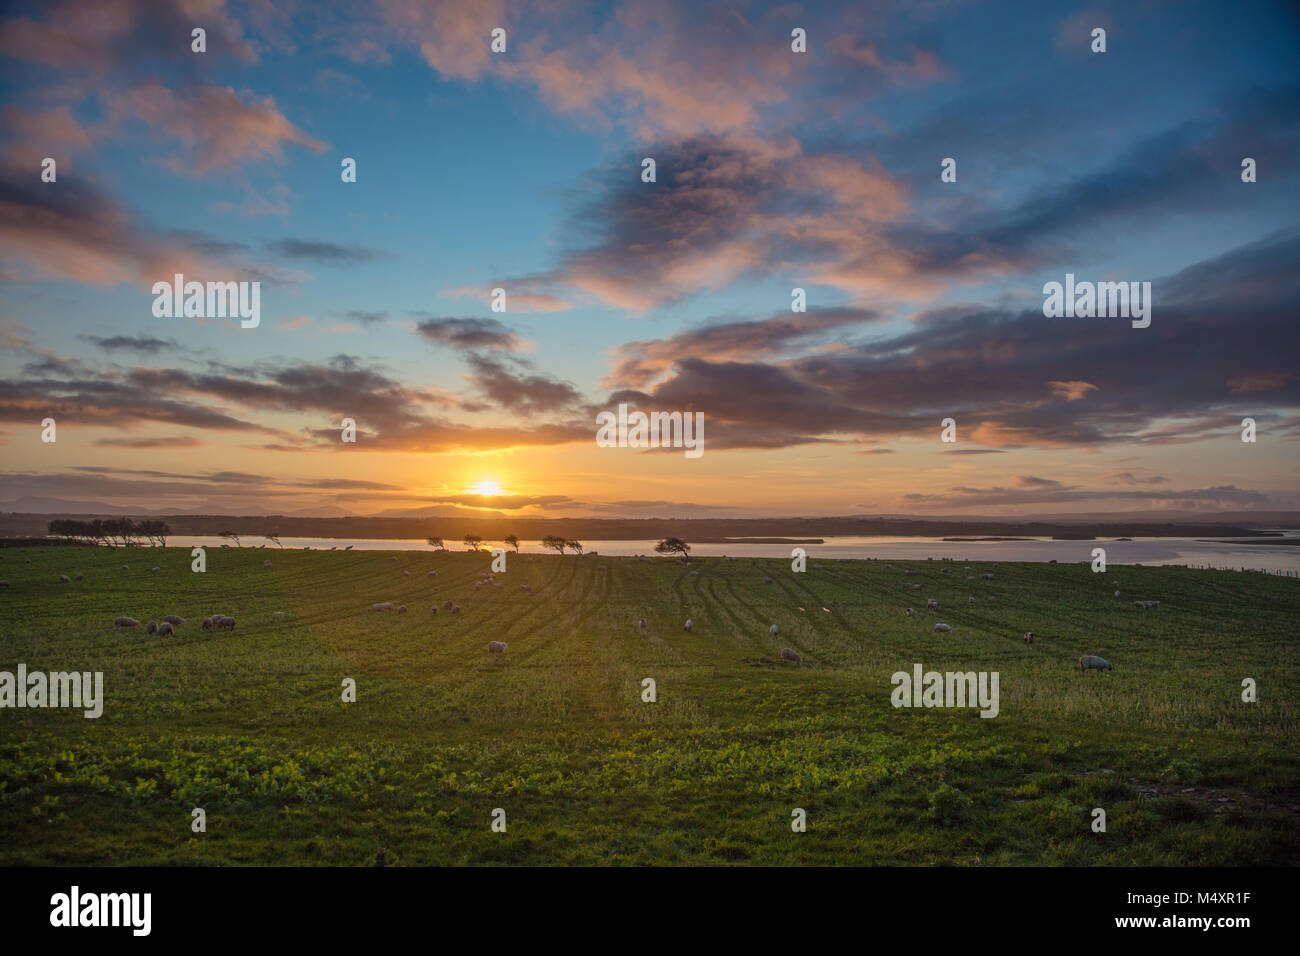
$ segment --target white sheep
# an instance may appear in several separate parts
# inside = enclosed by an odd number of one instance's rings
[[[151,568],[151,573],[156,573],[161,569],[157,566]]]
[[[763,578],[765,584],[772,584],[774,580],[770,577],[764,577],[764,580]]]
[[[688,618],[684,625],[684,630],[689,632],[693,630],[693,620]]]
[[[1117,589],[1114,593],[1114,598],[1118,598],[1121,596],[1121,592]]]
[[[456,614],[461,614],[461,606],[453,604],[451,608],[451,613]]]
[[[268,569],[272,567],[272,563],[269,559],[263,561],[262,566],[264,569]]]
[[[943,623],[936,623],[934,627],[935,632],[942,633],[946,633],[951,632],[952,629],[950,625]]]
[[[60,583],[69,583],[71,579],[68,575],[64,574],[60,574],[59,579]]]
[[[176,615],[171,614],[163,616],[162,620],[171,624],[174,626],[179,626],[185,623],[184,619]]]
[[[977,602],[975,596],[968,596],[968,605],[975,605]]]
[[[426,576],[431,578],[437,576],[438,572],[437,570],[432,570],[428,572]]]
[[[394,607],[393,603],[390,601],[388,602],[381,602],[372,605],[372,611],[378,612],[381,611],[392,611]]]
[[[402,573],[404,577],[405,576],[410,576],[410,574],[409,570],[404,569]]]
[[[779,632],[779,627],[775,623],[770,626],[769,632],[770,636],[777,636]]]
[[[286,616],[285,612],[281,611],[277,611],[272,614],[274,619],[281,619]]]
[[[795,664],[801,663],[801,656],[794,650],[790,648],[784,648],[781,653],[782,659],[797,663]]]
[[[114,623],[116,627],[126,627],[131,628],[140,626],[140,621],[130,617],[117,617]]]
[[[1111,663],[1105,659],[1098,656],[1087,655],[1080,658],[1081,673],[1091,669],[1110,671],[1114,668]]]
[[[939,608],[939,602],[935,599],[931,598],[927,600],[926,605],[927,609],[935,610]]]
[[[430,608],[432,614],[436,615],[439,613],[439,609],[437,605],[432,605]]]
[[[905,610],[907,611],[906,612],[907,616],[913,616],[914,614],[914,609],[910,607]]]
[[[491,653],[502,654],[508,649],[508,643],[494,640],[489,642],[488,648]]]
[[[236,624],[236,620],[232,617],[224,615],[213,615],[214,624],[219,628],[233,630]]]
[[[407,613],[407,609],[405,605],[402,605],[397,607],[396,613],[403,614]]]

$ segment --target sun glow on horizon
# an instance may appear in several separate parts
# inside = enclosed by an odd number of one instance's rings
[[[492,497],[510,494],[507,490],[502,487],[499,483],[493,480],[482,480],[466,486],[465,493],[488,497]]]

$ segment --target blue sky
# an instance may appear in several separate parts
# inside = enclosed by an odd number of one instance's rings
[[[0,502],[38,495],[155,507],[503,508],[542,513],[628,513],[632,501],[659,513],[730,513],[1295,508],[1296,339],[1277,310],[1291,279],[1271,265],[1295,251],[1298,21],[1288,4],[778,4],[210,3],[197,15],[183,2],[11,6],[0,41],[7,219],[0,248],[5,389]],[[714,425],[709,456],[688,466],[679,455],[596,452],[591,417],[621,396],[645,407],[701,409]],[[1064,276],[1155,282],[1154,330],[1045,325],[1041,287]],[[148,290],[168,262],[190,263],[190,278],[262,280],[262,326],[152,316]],[[1217,443],[1233,442],[1243,413],[1264,421],[1268,441],[1235,466]],[[344,464],[329,433],[351,405],[365,408],[360,446]],[[43,400],[75,443],[33,448]],[[937,416],[957,416],[968,455],[937,444]],[[490,479],[516,494],[479,503],[464,489]],[[793,286],[807,289],[810,312],[788,329]],[[452,340],[448,320],[468,320],[488,338]],[[1259,160],[1259,183],[1240,182],[1241,157]],[[208,30],[208,53],[189,51],[191,25]],[[640,182],[640,157],[656,157],[658,182]],[[509,311],[491,313],[487,292],[505,287]],[[58,160],[58,182],[39,181],[42,157]],[[508,29],[507,52],[488,51],[493,27]],[[939,162],[957,158],[957,183],[940,183]],[[790,51],[791,28],[807,29],[808,53]],[[357,159],[358,182],[340,182],[342,158]],[[1089,51],[1093,26],[1107,29],[1106,53]],[[202,424],[212,411],[240,422],[235,429]],[[1260,353],[1240,344],[1252,327],[1265,337]],[[328,477],[357,487],[313,488]]]

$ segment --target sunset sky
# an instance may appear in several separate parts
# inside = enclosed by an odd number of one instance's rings
[[[1300,21],[1291,3],[786,3],[382,2],[78,0],[7,6],[0,28],[0,276],[0,510],[42,510],[50,502],[233,513],[499,512],[533,515],[1033,514],[1164,509],[1175,512],[1300,509],[1300,172]],[[704,455],[595,446],[596,414],[618,406],[704,413]],[[151,286],[179,271],[188,279],[260,281],[261,326],[245,330],[235,318],[155,318]],[[1153,283],[1151,327],[1112,318],[1045,318],[1043,284],[1078,279]],[[207,53],[191,52],[192,28],[207,30]],[[356,419],[357,443],[340,441],[342,419]],[[489,51],[493,28],[506,29],[506,53]],[[944,158],[957,159],[957,182],[940,182]],[[641,182],[642,158],[656,159],[657,182]],[[57,442],[41,442],[43,418],[57,420]],[[791,51],[792,29],[806,29],[807,53]],[[491,311],[492,288],[506,289],[507,312]],[[792,288],[806,290],[807,312],[791,312]],[[1257,421],[1258,442],[1240,440],[1245,416]],[[1256,160],[1258,182],[1242,182],[1242,158]],[[356,159],[357,182],[341,182],[343,158]],[[1106,53],[1091,52],[1093,28],[1106,29]],[[939,441],[946,417],[956,419],[957,442]],[[57,181],[41,181],[43,158],[57,161]]]

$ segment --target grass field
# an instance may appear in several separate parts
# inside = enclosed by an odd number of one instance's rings
[[[1300,858],[1297,662],[1300,581],[1260,575],[1112,565],[1105,575],[1081,565],[826,560],[797,575],[785,561],[511,555],[500,587],[473,588],[491,560],[483,553],[209,550],[205,574],[190,571],[190,551],[52,548],[0,549],[0,669],[103,671],[106,704],[99,720],[71,710],[0,709],[0,864],[691,864],[1216,865],[1295,864]],[[999,671],[1001,712],[891,707],[891,675],[918,662],[927,670]],[[175,639],[112,628],[119,614],[154,621],[171,612],[188,620]],[[238,618],[234,632],[202,632],[199,620],[216,612]],[[1108,657],[1115,671],[1080,673],[1083,653]],[[372,602],[407,604],[406,615],[370,612]],[[1244,677],[1258,682],[1258,703],[1241,702]],[[207,833],[191,832],[193,807],[206,810]],[[807,832],[791,832],[792,809],[807,810]],[[657,703],[642,702],[644,677],[657,681]],[[1091,831],[1094,807],[1107,811],[1107,832]],[[490,829],[494,807],[506,811],[506,833]],[[356,679],[357,702],[343,703],[341,683]],[[783,646],[799,651],[803,665],[780,662]],[[508,641],[505,655],[489,655],[488,640]],[[1160,600],[1157,610],[1136,610],[1134,599]],[[451,599],[464,613],[429,612]]]

